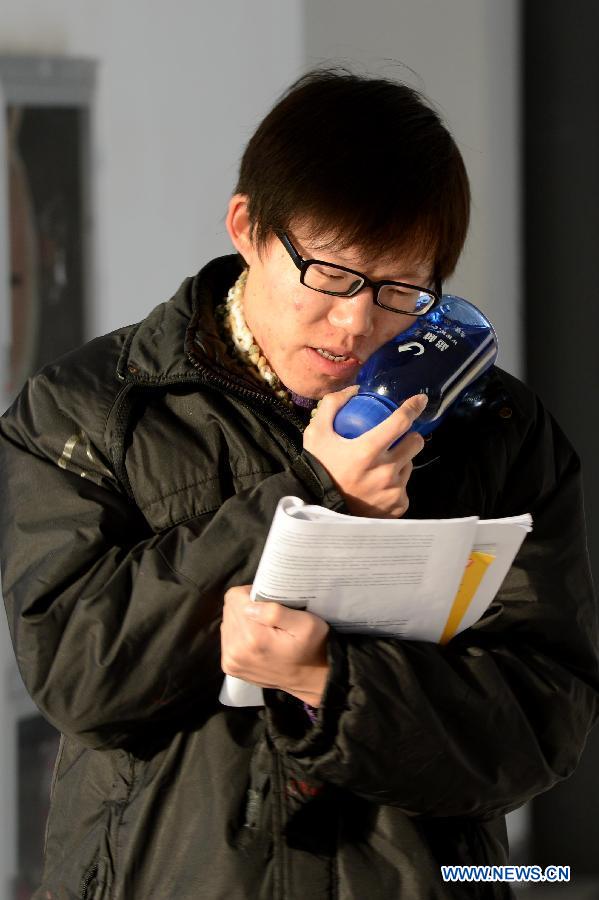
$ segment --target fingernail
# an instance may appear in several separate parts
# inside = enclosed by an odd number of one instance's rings
[[[428,395],[424,393],[420,393],[422,394],[416,395],[419,409],[420,413],[425,409],[428,403]]]

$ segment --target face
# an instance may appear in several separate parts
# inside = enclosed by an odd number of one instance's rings
[[[249,238],[249,224],[244,200],[238,195],[230,203],[227,227],[234,244],[247,261],[249,270],[244,297],[244,312],[247,324],[271,367],[286,387],[297,394],[316,399],[354,383],[360,366],[382,345],[414,323],[413,317],[384,310],[373,303],[372,289],[366,287],[352,297],[334,297],[317,292],[299,283],[300,273],[280,240],[273,236],[261,259]],[[295,247],[303,258],[318,258],[354,269],[375,280],[390,279],[428,286],[431,282],[431,265],[401,259],[365,260],[355,248],[319,250],[311,244],[307,231],[298,226],[289,233]],[[322,355],[322,350],[342,359],[331,360]]]

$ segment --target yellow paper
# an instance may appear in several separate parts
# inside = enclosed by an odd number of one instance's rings
[[[458,627],[472,600],[487,569],[494,559],[494,555],[478,551],[472,551],[468,560],[461,583],[453,603],[439,643],[444,645],[456,634]]]

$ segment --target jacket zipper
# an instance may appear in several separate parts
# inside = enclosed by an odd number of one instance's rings
[[[283,776],[281,770],[281,761],[278,753],[273,753],[273,760],[273,864],[274,896],[279,900],[283,900],[287,895],[287,888],[285,875],[286,867],[285,841],[283,839],[283,824],[285,815],[284,800],[284,791]]]
[[[264,394],[244,387],[217,373],[210,371],[197,360],[190,351],[186,351],[186,358],[199,373],[201,377],[169,379],[156,384],[135,381],[129,383],[132,387],[151,388],[159,388],[185,383],[192,384],[196,383],[215,388],[226,395],[229,390],[234,393],[242,406],[271,428],[290,457],[301,454],[303,443],[287,436],[272,416],[268,415],[267,406],[273,408],[297,429],[302,435],[305,426],[301,419],[279,401]],[[275,894],[279,900],[283,900],[287,892],[285,873],[286,866],[284,841],[282,839],[282,824],[285,816],[281,762],[275,752],[272,775],[273,799],[273,829],[274,851],[273,855]],[[247,834],[259,829],[264,798],[264,791],[268,778],[259,777],[255,789],[248,791],[244,830]],[[97,873],[97,862],[81,883],[86,892],[90,881]],[[117,416],[129,392],[125,390],[116,410]],[[242,398],[257,401],[255,406],[244,403]],[[83,892],[82,896],[83,900],[89,900]]]
[[[306,426],[299,417],[282,403],[274,398],[257,391],[253,391],[238,384],[215,372],[209,370],[195,359],[192,353],[186,351],[186,357],[196,370],[200,373],[201,377],[172,378],[154,382],[145,382],[141,380],[130,380],[122,392],[115,413],[118,415],[122,401],[128,393],[131,388],[156,389],[183,384],[202,384],[219,389],[225,395],[231,390],[240,398],[245,398],[257,401],[260,409],[242,402],[242,406],[250,411],[275,430],[280,438],[287,448],[293,448],[297,453],[301,453],[302,445],[290,438],[281,431],[275,419],[266,413],[266,407],[272,407],[302,433]],[[124,377],[118,374],[119,381],[125,381]]]
[[[229,390],[233,392],[242,406],[268,426],[275,435],[291,460],[300,455],[303,444],[286,435],[281,429],[274,418],[267,413],[265,407],[271,405],[302,433],[305,425],[297,416],[276,400],[256,391],[251,391],[204,367],[187,350],[186,357],[202,377],[171,378],[158,382],[128,381],[118,397],[110,417],[116,420],[115,434],[119,455],[110,453],[117,478],[132,502],[135,498],[127,474],[123,458],[120,453],[124,436],[124,419],[129,417],[122,413],[130,399],[132,389],[154,389],[184,384],[201,384],[218,389],[222,393],[226,395]],[[258,405],[252,406],[243,402],[242,397],[258,401]],[[124,381],[124,377],[119,374],[119,380]]]
[[[92,900],[92,898],[88,896],[88,890],[91,883],[97,876],[99,866],[96,860],[84,874],[80,882],[79,890],[80,900]]]
[[[302,433],[305,426],[299,418],[281,402],[257,391],[253,391],[238,384],[208,369],[195,359],[192,353],[188,351],[186,354],[187,358],[191,363],[203,376],[202,380],[209,386],[217,387],[225,394],[230,388],[241,397],[258,401],[259,407],[251,406],[242,402],[242,406],[257,416],[274,430],[283,443],[287,450],[292,449],[297,453],[301,452],[302,446],[283,433],[278,426],[274,418],[268,415],[266,407],[271,406],[281,414]]]
[[[255,787],[248,790],[247,795],[247,801],[244,828],[252,830],[260,828],[264,796],[264,790],[268,780],[268,775],[265,773],[260,773],[257,777]]]

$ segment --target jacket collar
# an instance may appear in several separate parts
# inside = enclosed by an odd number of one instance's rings
[[[243,269],[241,259],[236,253],[214,259],[201,269],[196,276],[186,278],[172,298],[154,308],[144,320],[131,328],[118,361],[117,374],[122,381],[150,384],[170,383],[198,379],[198,369],[223,370],[259,390],[242,365],[231,358],[219,334],[214,315],[214,308],[224,300],[227,292]]]

